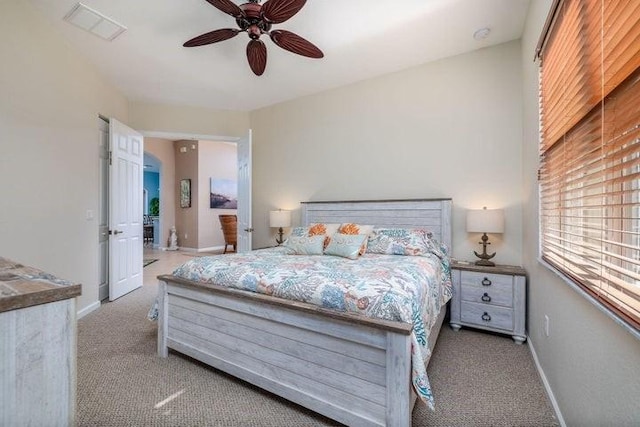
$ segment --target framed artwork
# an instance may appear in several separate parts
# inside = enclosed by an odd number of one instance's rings
[[[237,180],[226,179],[210,178],[210,208],[215,209],[237,209]]]
[[[180,208],[187,208],[191,207],[191,179],[182,179],[180,182]]]

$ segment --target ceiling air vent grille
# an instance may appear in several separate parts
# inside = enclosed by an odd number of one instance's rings
[[[77,3],[65,16],[63,19],[68,22],[105,40],[112,41],[126,30],[127,28],[113,20],[81,3]]]

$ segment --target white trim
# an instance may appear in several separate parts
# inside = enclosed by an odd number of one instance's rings
[[[203,140],[225,142],[237,142],[242,138],[238,137],[195,134],[179,132],[169,132],[147,131],[149,130],[142,131],[138,130],[144,137],[148,137],[172,140]]]
[[[92,312],[96,310],[101,307],[101,302],[99,301],[95,301],[95,302],[77,312],[77,318],[78,320]]]
[[[209,252],[221,250],[224,250],[225,247],[223,246],[215,246],[213,247],[199,248],[195,251],[198,252]]]
[[[580,286],[572,280],[563,274],[557,269],[542,258],[538,257],[538,262],[547,269],[549,270],[563,281],[572,289],[582,296],[604,314],[610,318],[637,339],[640,340],[640,331],[630,325],[615,313],[597,300]]]
[[[224,250],[224,246],[215,246],[213,247],[199,248],[179,247],[178,250],[181,251],[192,253],[208,252],[213,251],[220,250]]]
[[[566,427],[566,424],[562,415],[560,408],[549,383],[545,374],[541,366],[536,352],[533,346],[530,336],[527,342],[530,350],[537,370],[546,392],[548,398],[553,408],[556,417],[561,427]]]

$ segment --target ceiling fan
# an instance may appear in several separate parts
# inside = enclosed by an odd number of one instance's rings
[[[251,70],[258,76],[262,75],[266,67],[267,57],[266,45],[260,39],[261,35],[268,34],[273,42],[278,46],[293,53],[312,58],[322,58],[324,55],[322,51],[310,42],[294,33],[284,30],[271,30],[272,24],[278,24],[286,21],[295,15],[305,4],[307,0],[269,0],[260,6],[260,0],[252,0],[239,6],[228,0],[205,0],[221,11],[235,18],[239,29],[218,29],[201,35],[189,40],[182,45],[186,47],[193,47],[211,44],[229,39],[241,32],[246,32],[250,39],[246,51],[247,57]]]

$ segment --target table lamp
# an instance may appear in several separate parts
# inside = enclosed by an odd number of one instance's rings
[[[495,266],[494,262],[490,261],[497,253],[487,254],[487,245],[489,245],[487,233],[504,233],[504,211],[501,209],[488,209],[485,207],[482,209],[468,210],[467,215],[466,230],[470,233],[483,233],[480,244],[484,245],[482,255],[474,251],[475,255],[480,258],[474,264],[484,266]]]
[[[281,210],[277,210],[275,211],[270,211],[269,218],[270,227],[274,228],[278,227],[278,233],[279,237],[275,239],[279,246],[283,241],[283,228],[291,227],[291,211]]]

